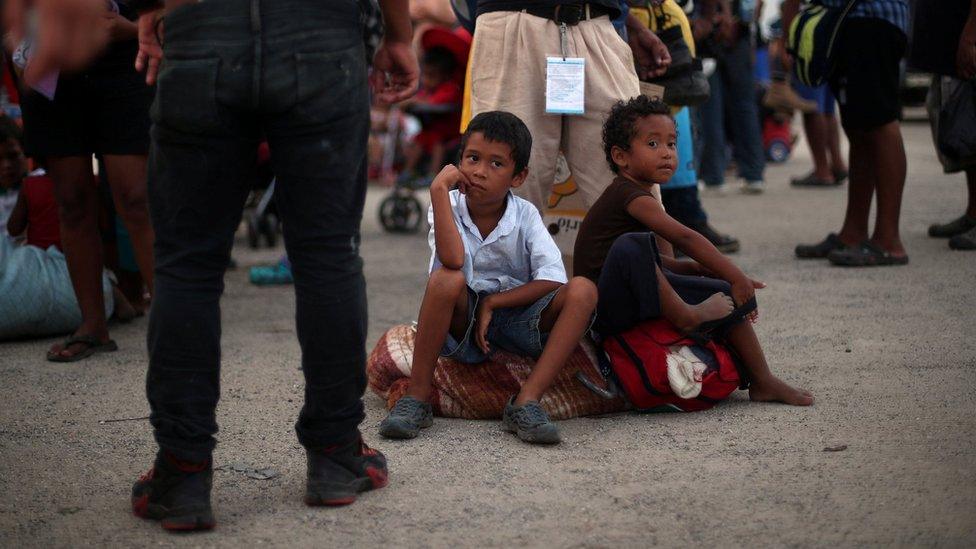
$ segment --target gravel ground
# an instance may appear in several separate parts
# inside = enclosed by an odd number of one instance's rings
[[[379,546],[649,546],[726,545],[825,546],[971,546],[976,544],[976,325],[973,321],[976,254],[955,252],[924,234],[928,223],[957,216],[966,197],[961,177],[941,174],[925,124],[905,125],[910,168],[902,224],[911,265],[878,270],[845,270],[792,258],[795,243],[814,241],[839,227],[845,199],[844,189],[790,189],[787,180],[809,166],[804,146],[787,165],[769,167],[767,193],[704,198],[715,225],[740,237],[744,247],[735,260],[770,287],[760,293],[762,317],[757,329],[776,373],[815,392],[817,405],[806,409],[753,403],[741,392],[711,411],[685,415],[618,415],[561,422],[564,443],[554,448],[531,447],[500,430],[498,423],[440,419],[416,441],[397,443],[379,440],[375,430],[384,413],[380,399],[368,392],[364,437],[387,454],[391,464],[391,484],[344,509],[311,509],[302,505],[305,459],[292,430],[303,390],[293,323],[294,298],[289,288],[260,289],[246,283],[246,267],[276,258],[280,250],[251,251],[240,245],[234,255],[242,267],[228,273],[223,308],[223,396],[218,411],[221,428],[215,463],[270,467],[282,473],[272,480],[256,480],[234,471],[215,472],[214,502],[219,525],[213,533],[175,537],[129,514],[130,483],[149,466],[154,450],[148,421],[100,422],[148,415],[144,393],[146,320],[113,329],[121,351],[74,364],[51,364],[42,357],[53,339],[0,344],[0,546]],[[370,301],[369,348],[389,325],[412,321],[419,306],[428,251],[424,236],[390,236],[379,230],[374,209],[384,191],[371,189],[364,224],[364,249]],[[846,451],[824,452],[825,447],[845,444]]]

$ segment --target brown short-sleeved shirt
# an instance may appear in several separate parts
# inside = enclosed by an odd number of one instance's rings
[[[655,197],[648,189],[623,177],[617,177],[605,190],[588,212],[582,223],[576,239],[574,251],[574,275],[583,276],[597,283],[608,252],[616,239],[623,234],[631,232],[646,232],[650,230],[627,212],[627,207],[632,200],[644,196]]]

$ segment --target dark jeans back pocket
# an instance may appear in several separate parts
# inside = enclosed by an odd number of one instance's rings
[[[342,117],[347,113],[357,111],[361,106],[365,106],[366,96],[365,59],[362,44],[345,50],[325,52],[295,53],[297,92],[296,108],[302,115],[310,118],[309,122],[323,122]]]
[[[157,93],[151,112],[153,121],[169,129],[196,134],[214,133],[222,128],[221,121],[217,108],[216,93],[217,79],[220,61],[217,57],[205,59],[167,59],[161,68],[157,85]]]

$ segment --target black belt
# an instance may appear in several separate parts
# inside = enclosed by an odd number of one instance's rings
[[[582,21],[589,20],[606,15],[611,13],[611,9],[603,5],[588,3],[583,3],[579,4],[565,4],[552,7],[538,8],[528,8],[524,10],[528,14],[539,17],[549,19],[557,23],[563,23],[570,26],[576,25]]]

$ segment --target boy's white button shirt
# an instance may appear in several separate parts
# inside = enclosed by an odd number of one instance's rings
[[[469,287],[479,293],[496,293],[512,289],[534,280],[544,280],[566,283],[567,278],[560,251],[547,230],[537,209],[529,202],[509,192],[505,211],[494,230],[484,240],[469,214],[465,197],[456,189],[449,193],[454,220],[462,239],[465,251],[462,271]],[[429,235],[429,245],[432,251],[429,272],[442,266],[437,256],[434,231],[434,214],[432,206],[427,214],[431,229]]]

